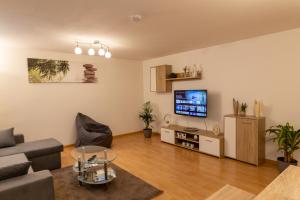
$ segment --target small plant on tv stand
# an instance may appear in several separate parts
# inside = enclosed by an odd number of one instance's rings
[[[143,104],[143,111],[139,113],[139,117],[144,123],[145,124],[144,133],[145,138],[151,138],[152,133],[151,124],[151,123],[155,121],[154,119],[153,110],[152,106],[150,101],[147,101],[147,102]]]

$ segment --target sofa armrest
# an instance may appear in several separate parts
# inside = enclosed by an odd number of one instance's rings
[[[54,193],[53,178],[51,174],[47,169],[42,171],[36,172],[21,176],[0,181],[0,194],[1,200],[20,200],[18,199],[27,200],[54,200]]]
[[[15,134],[14,137],[16,144],[24,143],[25,142],[24,137],[24,135],[22,134]]]

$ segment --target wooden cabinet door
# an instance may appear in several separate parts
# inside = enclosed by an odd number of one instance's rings
[[[156,83],[157,82],[156,79],[157,79],[156,76],[156,67],[151,67],[150,70],[150,92],[155,92],[157,91],[156,86],[157,88]]]
[[[218,139],[205,136],[200,135],[199,138],[199,148],[200,152],[202,152],[213,155],[220,157],[221,155],[220,144],[220,140]]]
[[[172,90],[172,83],[170,81],[166,81],[167,75],[171,73],[171,66],[169,65],[163,65],[161,66],[157,66],[156,69],[156,92],[171,92]]]
[[[253,164],[258,165],[258,121],[254,119],[241,118],[237,118],[237,147],[236,145],[237,151],[236,150],[237,155],[237,159],[246,162]]]
[[[236,159],[236,134],[236,117],[225,117],[224,122],[225,126],[224,131],[225,141],[225,156],[228,157]]]
[[[163,141],[171,144],[175,144],[175,131],[170,129],[162,128],[161,129],[161,141]]]

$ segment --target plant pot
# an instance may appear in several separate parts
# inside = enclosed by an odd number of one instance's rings
[[[246,112],[242,111],[240,111],[239,115],[243,117],[247,116],[246,115]]]
[[[278,157],[277,160],[278,168],[280,172],[283,172],[289,165],[293,165],[297,166],[298,162],[298,161],[293,159],[290,163],[284,162],[284,157]]]
[[[145,129],[143,130],[144,134],[144,137],[147,138],[151,138],[152,134],[152,129]]]

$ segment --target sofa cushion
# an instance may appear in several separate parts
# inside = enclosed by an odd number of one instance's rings
[[[28,161],[28,160],[24,154],[17,154],[13,155],[0,157],[0,181],[3,180],[27,174],[31,164],[31,161]]]
[[[11,129],[0,130],[0,148],[15,146],[16,145],[13,133],[14,129],[15,128],[9,128]]]
[[[46,155],[63,151],[63,146],[61,143],[54,139],[50,138],[51,139],[46,139],[18,144],[17,145],[13,147],[1,148],[0,151],[0,156],[12,155],[13,154],[23,153],[26,155],[28,159],[32,158]]]
[[[53,178],[51,174],[48,170],[43,170],[45,171],[41,171],[13,178],[0,181],[0,199],[3,200],[55,200],[54,191]],[[66,199],[69,199],[66,195]]]

